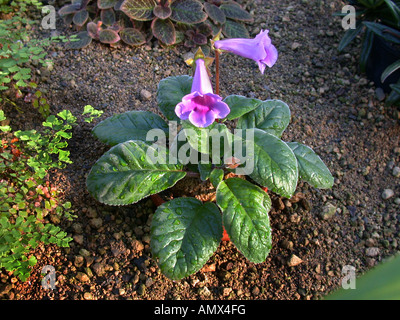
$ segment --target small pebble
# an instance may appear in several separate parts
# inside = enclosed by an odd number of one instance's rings
[[[396,177],[400,177],[400,167],[397,167],[397,166],[393,168],[392,175]]]
[[[382,193],[382,195],[381,195],[384,200],[386,200],[394,196],[394,191],[391,189],[385,189]]]
[[[152,95],[148,90],[144,89],[143,88],[140,92],[140,95],[143,100],[150,100],[152,96]]]
[[[290,258],[288,262],[288,266],[292,267],[295,266],[296,266],[303,262],[303,260],[297,256],[293,254]]]

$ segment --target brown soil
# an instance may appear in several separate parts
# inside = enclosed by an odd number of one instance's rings
[[[69,145],[73,163],[64,170],[52,173],[52,179],[70,201],[78,217],[73,222],[63,221],[59,224],[74,239],[69,249],[43,245],[34,253],[39,259],[28,282],[22,283],[6,272],[1,273],[0,296],[4,299],[76,299],[130,299],[153,300],[198,299],[279,300],[320,299],[340,285],[343,265],[353,265],[358,275],[399,251],[400,223],[398,199],[400,195],[399,178],[391,174],[393,167],[400,166],[399,113],[395,107],[387,107],[375,97],[375,88],[358,70],[359,46],[353,46],[343,53],[336,51],[343,32],[339,18],[332,16],[344,4],[340,1],[325,2],[314,0],[291,1],[287,0],[238,1],[254,14],[255,20],[249,27],[253,36],[263,29],[270,29],[270,35],[280,54],[277,64],[262,76],[253,61],[227,54],[221,56],[221,95],[237,94],[263,99],[281,99],[289,105],[293,118],[283,137],[284,141],[299,141],[313,148],[330,168],[335,178],[333,190],[317,190],[304,183],[298,185],[298,196],[291,199],[282,199],[269,192],[274,204],[270,216],[273,232],[273,248],[265,262],[260,264],[249,263],[231,242],[223,242],[201,271],[181,281],[171,281],[162,275],[149,250],[149,227],[155,207],[149,198],[127,207],[111,207],[100,204],[86,192],[85,179],[92,165],[108,149],[91,135],[91,130],[97,122],[113,114],[133,110],[148,110],[159,113],[156,103],[157,83],[165,77],[190,73],[182,58],[189,50],[181,47],[171,50],[162,49],[155,41],[136,49],[125,46],[113,48],[94,42],[87,48],[77,51],[65,51],[54,46],[49,53],[55,64],[51,72],[44,70],[37,77],[54,113],[69,108],[77,117],[87,104],[104,111],[102,117],[91,124],[79,120]],[[26,105],[26,113],[6,110],[14,128],[38,128],[42,119]],[[41,270],[44,265],[53,265],[56,269],[56,290],[44,290],[41,285]],[[321,212],[331,206],[336,208],[335,215],[325,219]],[[396,195],[386,201],[381,196],[384,189],[392,189]],[[148,100],[140,93],[143,88],[152,94]],[[71,31],[61,26],[59,31],[64,34]],[[173,189],[162,194],[169,198]]]

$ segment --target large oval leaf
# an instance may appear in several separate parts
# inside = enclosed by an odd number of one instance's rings
[[[299,167],[299,174],[301,179],[307,182],[314,187],[324,189],[332,187],[334,182],[334,178],[327,167],[318,155],[309,147],[304,145],[297,142],[289,142],[288,145],[293,151],[298,161]]]
[[[182,165],[167,164],[168,154],[167,150],[150,146],[141,141],[127,141],[114,146],[99,159],[92,168],[87,178],[87,186],[89,193],[102,203],[110,205],[126,205],[134,203],[148,196],[159,192],[173,186],[176,182],[184,177],[186,173],[182,171]],[[154,163],[152,156],[158,158],[161,163]]]
[[[223,101],[228,104],[229,108],[230,108],[230,112],[227,117],[227,120],[232,120],[238,118],[247,113],[257,108],[262,102],[261,100],[252,98],[248,98],[244,96],[238,95],[231,95],[226,97]]]
[[[245,180],[238,178],[231,178],[219,183],[217,190],[217,203],[223,213],[223,224],[231,240],[242,254],[251,261],[257,263],[261,263],[265,260],[271,249],[272,245],[271,230],[268,213],[271,208],[271,201],[267,193],[260,188]]]
[[[182,75],[180,76],[174,76],[163,79],[159,82],[157,93],[157,102],[159,106],[161,111],[168,120],[173,121],[180,121],[180,120],[175,113],[175,108],[177,104],[181,102],[183,97],[191,92],[191,89],[193,78],[187,75]]]
[[[146,141],[146,137],[149,131],[153,129],[160,129],[164,131],[166,136],[168,135],[168,130],[169,128],[167,124],[160,116],[148,111],[130,111],[112,116],[99,123],[93,130],[93,134],[101,141],[109,145],[113,145],[130,140],[139,140]]]
[[[288,108],[287,104],[279,100],[268,100],[264,101],[261,101],[258,107],[252,111],[244,115],[239,119],[237,124],[237,128],[243,129],[254,128],[258,128],[263,130],[280,138],[282,134],[289,124],[291,116],[289,106]]]
[[[203,5],[199,1],[195,0],[175,0],[171,5],[172,12],[170,18],[171,20],[187,24],[197,24],[206,20],[208,15],[203,11]]]
[[[157,0],[126,0],[121,4],[120,10],[126,14],[130,18],[134,20],[143,21],[151,21],[154,17],[153,10],[157,5]]]
[[[259,129],[256,128],[252,129],[248,129],[246,140],[243,141],[243,147],[255,153],[247,155],[246,162],[253,161],[254,169],[248,175],[255,181],[261,185],[278,194],[285,197],[290,198],[296,190],[298,179],[298,167],[297,160],[293,152],[286,143],[273,135]],[[253,140],[248,139],[250,132],[254,135]],[[237,133],[233,138],[238,139],[239,135]],[[251,167],[247,162],[247,166]],[[247,152],[243,151],[243,154]]]
[[[216,250],[221,240],[223,231],[222,227],[221,214],[217,206],[211,202],[204,203],[194,198],[177,198],[165,203],[158,208],[152,218],[151,233],[151,248],[153,256],[159,259],[159,265],[163,273],[169,278],[174,280],[178,280],[188,276],[199,270],[208,260]]]

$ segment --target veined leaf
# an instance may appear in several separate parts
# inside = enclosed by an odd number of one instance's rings
[[[113,205],[125,205],[134,203],[148,196],[159,192],[173,186],[179,180],[183,178],[186,174],[181,165],[168,164],[168,151],[161,147],[156,148],[141,141],[128,141],[119,144],[113,147],[100,158],[93,166],[87,178],[87,186],[89,193],[102,203]]]
[[[120,37],[117,32],[111,29],[104,29],[99,32],[99,38],[100,42],[108,44],[112,44],[118,42],[120,39]]]
[[[126,0],[121,4],[120,10],[126,14],[130,18],[134,20],[145,21],[151,21],[154,17],[153,10],[157,5],[157,0]]]
[[[275,136],[260,129],[255,128],[251,130],[254,134],[254,140],[243,140],[244,144],[243,148],[248,147],[247,144],[253,144],[254,150],[254,155],[248,155],[246,161],[253,161],[254,167],[253,171],[248,174],[252,179],[264,187],[268,187],[268,189],[282,196],[289,198],[292,196],[296,189],[298,180],[298,167],[297,160],[291,148],[284,142]]]
[[[122,41],[129,45],[136,46],[146,43],[146,39],[144,34],[140,31],[134,28],[123,28],[119,33],[120,37]]]
[[[211,20],[216,24],[224,24],[226,21],[226,17],[224,13],[220,8],[215,5],[211,3],[205,2],[204,5],[205,10]]]
[[[258,107],[252,111],[243,115],[238,121],[237,128],[241,129],[258,128],[263,130],[279,138],[281,137],[284,131],[289,124],[291,116],[290,114],[290,110],[286,103],[279,100],[267,100],[265,101],[261,101]]]
[[[159,18],[155,18],[152,23],[151,26],[153,35],[159,40],[163,43],[167,45],[171,45],[175,44],[176,40],[176,33],[174,25],[169,19],[164,20]]]
[[[246,11],[243,9],[238,5],[227,3],[228,4],[223,4],[219,7],[221,11],[225,14],[226,17],[231,19],[249,22],[253,21],[253,17]]]
[[[208,15],[203,11],[203,5],[199,1],[195,0],[177,0],[172,2],[171,6],[172,12],[170,18],[171,20],[187,24],[197,24],[206,20]]]
[[[229,38],[249,38],[250,36],[248,31],[246,27],[241,23],[230,19],[226,19],[226,21],[222,29],[224,35]]]
[[[217,205],[221,208],[223,215],[223,225],[227,232],[231,240],[243,255],[252,262],[259,263],[264,262],[272,247],[272,242],[271,231],[268,213],[271,208],[271,201],[267,193],[260,188],[245,180],[238,178],[231,178],[219,183],[217,190]]]
[[[256,99],[252,98],[248,98],[240,95],[231,95],[227,97],[223,100],[223,101],[228,104],[229,108],[230,108],[230,112],[227,117],[227,120],[232,120],[238,118],[247,113],[257,108],[262,102],[261,100]]]
[[[139,140],[146,141],[146,137],[149,131],[153,129],[161,129],[167,137],[169,127],[165,121],[160,116],[148,111],[129,111],[124,113],[114,115],[104,120],[94,127],[93,134],[101,141],[109,145],[113,145],[130,140]]]
[[[152,218],[151,233],[151,249],[154,256],[159,259],[159,266],[163,273],[169,278],[173,280],[178,280],[188,276],[201,269],[218,247],[221,240],[223,231],[222,227],[221,214],[216,205],[210,202],[204,203],[194,198],[177,198],[161,205],[156,211]]]
[[[175,108],[177,104],[181,102],[183,97],[191,92],[191,88],[193,79],[192,77],[185,75],[180,76],[176,76],[168,77],[160,81],[158,86],[157,95],[157,102],[159,106],[161,111],[168,120],[173,121],[180,121],[180,120],[175,113]]]
[[[116,5],[118,0],[98,0],[97,3],[99,9],[108,9],[112,8]]]
[[[333,187],[334,179],[329,170],[324,163],[316,153],[309,147],[299,143],[295,142],[286,143],[293,151],[297,159],[299,166],[299,174],[301,179],[307,182],[314,187],[323,189]]]

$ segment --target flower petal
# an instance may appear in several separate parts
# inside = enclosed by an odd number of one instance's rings
[[[190,113],[189,117],[189,121],[194,125],[201,128],[207,127],[212,124],[215,120],[215,116],[212,110],[210,109],[206,110],[206,108],[202,109],[204,110],[198,110],[201,108],[198,108],[195,112],[195,110]]]
[[[200,59],[196,59],[196,68],[192,84],[191,91],[192,92],[196,92],[196,91],[202,94],[211,93],[213,93],[212,85],[206,69],[204,60]]]
[[[230,112],[230,109],[228,105],[224,102],[220,101],[221,102],[217,102],[212,106],[212,110],[215,116],[215,118],[222,119],[226,117]]]
[[[181,119],[183,120],[187,120],[189,116],[193,109],[193,106],[191,102],[189,101],[187,102],[182,102],[176,105],[175,110],[176,115]]]
[[[262,62],[266,64],[268,67],[272,67],[276,62],[278,58],[278,52],[275,46],[271,44],[268,48],[266,48],[267,55],[265,59],[262,60]]]

